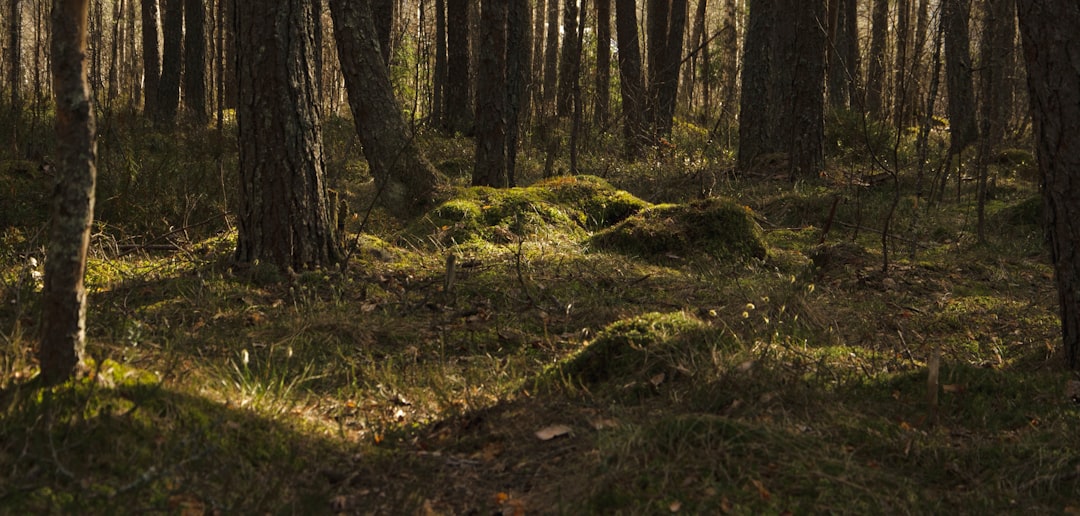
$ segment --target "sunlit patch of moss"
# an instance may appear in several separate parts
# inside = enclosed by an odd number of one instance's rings
[[[670,261],[672,257],[686,257],[703,254],[725,259],[745,260],[750,258],[763,259],[767,256],[767,250],[758,227],[749,209],[731,201],[715,198],[691,202],[686,205],[660,205],[644,210],[613,227],[595,234],[589,241],[594,247],[614,250],[627,254],[640,256],[649,260]]]
[[[574,208],[583,216],[578,222],[590,230],[611,226],[619,222],[649,206],[648,203],[623,190],[614,189],[607,181],[595,176],[582,175],[584,176],[562,176],[544,180],[535,184],[534,188],[542,188],[551,200],[562,206]]]

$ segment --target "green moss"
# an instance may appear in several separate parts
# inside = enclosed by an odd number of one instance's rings
[[[583,215],[578,222],[591,230],[611,226],[648,207],[649,203],[636,197],[628,192],[614,188],[607,181],[595,176],[585,175],[581,176],[565,176],[548,179],[537,183],[534,187],[543,189],[550,200],[562,206],[575,209]]]
[[[596,384],[611,379],[612,386],[625,386],[627,382],[645,385],[659,374],[663,373],[667,379],[694,374],[693,361],[686,358],[704,346],[711,346],[715,341],[708,325],[698,319],[683,312],[661,313],[654,312],[613,323],[606,328],[588,345],[562,365],[561,373],[585,384]]]
[[[684,257],[693,255],[706,254],[722,258],[746,259],[751,258],[764,259],[768,253],[760,229],[753,219],[750,210],[731,201],[719,199],[707,199],[684,205],[658,205],[640,212],[617,225],[594,235],[589,242],[597,248],[609,249],[654,260],[666,261],[672,256]]]

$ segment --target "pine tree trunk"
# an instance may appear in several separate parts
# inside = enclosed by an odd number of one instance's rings
[[[200,127],[206,124],[208,120],[206,93],[206,67],[205,16],[203,0],[185,0],[184,12],[185,29],[184,50],[184,98],[186,111],[192,122]]]
[[[559,55],[559,31],[560,23],[559,19],[560,9],[559,4],[560,0],[547,0],[548,7],[547,18],[547,35],[545,39],[545,49],[543,91],[544,112],[549,116],[553,115],[555,111],[555,104],[557,95]]]
[[[507,112],[506,122],[507,128],[505,147],[505,155],[508,186],[516,186],[516,161],[521,113],[527,112],[528,97],[527,92],[531,69],[531,20],[528,0],[509,0],[507,10],[506,76],[507,80],[505,105]]]
[[[394,0],[369,0],[371,7],[372,15],[375,22],[375,28],[379,46],[385,65],[389,67],[392,54],[392,33],[394,18]]]
[[[143,61],[143,71],[144,77],[143,81],[144,115],[149,118],[156,118],[158,111],[157,102],[161,73],[161,66],[159,28],[158,20],[159,14],[158,0],[141,0]]]
[[[89,0],[54,0],[52,16],[52,41],[53,83],[55,88],[57,148],[56,152],[57,174],[45,271],[42,312],[42,335],[38,354],[42,378],[46,386],[60,383],[82,371],[85,340],[86,295],[84,280],[94,201],[96,148],[94,118],[87,78],[86,43]]]
[[[617,55],[620,74],[620,84],[623,119],[625,154],[628,159],[635,159],[641,157],[643,147],[647,141],[645,117],[645,93],[638,29],[636,7],[634,0],[615,0],[616,30],[619,51]]]
[[[159,85],[157,105],[158,109],[158,121],[161,127],[172,127],[175,123],[179,104],[182,61],[183,10],[183,0],[162,0],[162,28],[163,42],[161,76],[161,81]]]
[[[866,108],[870,115],[879,119],[884,118],[883,108],[885,104],[885,84],[886,40],[888,33],[888,0],[873,0],[873,6],[871,26],[871,41],[866,89]]]
[[[1027,62],[1028,81],[1042,183],[1047,227],[1059,296],[1060,315],[1066,364],[1069,368],[1080,369],[1080,257],[1077,244],[1080,240],[1080,189],[1075,187],[1080,169],[1080,71],[1076,64],[1076,56],[1080,55],[1080,7],[1077,3],[1046,0],[1021,0],[1018,9],[1024,54]]]
[[[597,97],[594,118],[597,126],[603,128],[607,123],[609,117],[610,103],[610,74],[611,68],[610,57],[611,51],[610,47],[611,37],[611,0],[596,0],[597,25],[596,52],[596,63],[597,69],[595,87]]]
[[[580,69],[579,63],[582,55],[576,38],[578,21],[578,13],[577,0],[566,0],[563,15],[563,42],[559,64],[559,82],[556,101],[557,115],[563,117],[571,114],[574,82],[578,79],[573,71]]]
[[[750,0],[748,25],[745,39],[741,86],[742,91],[739,124],[738,168],[742,170],[750,170],[759,156],[773,151],[769,106],[774,97],[772,89],[770,58],[773,28],[777,20],[776,6],[772,0]]]
[[[506,104],[506,54],[507,34],[506,30],[507,12],[506,0],[484,0],[482,7],[482,43],[485,51],[480,58],[479,75],[477,79],[478,89],[475,163],[472,179],[473,186],[507,187],[508,183],[505,154],[507,109]]]
[[[351,110],[364,153],[379,189],[381,203],[397,216],[415,215],[430,205],[443,178],[426,159],[406,130],[399,102],[394,97],[387,69],[375,36],[375,27],[370,10],[364,3],[347,0],[330,0],[330,6],[341,69],[344,77]]]
[[[970,0],[943,0],[943,19],[942,23],[946,24],[945,39],[946,74],[948,93],[948,108],[951,140],[950,153],[958,153],[977,138],[977,127],[976,123],[968,24],[970,16]]]
[[[277,0],[273,6],[244,2],[236,3],[239,89],[238,126],[240,176],[239,223],[236,259],[243,264],[261,261],[275,265],[282,270],[298,271],[335,265],[341,258],[340,243],[330,219],[323,161],[319,107],[316,103],[315,82],[311,65],[314,51],[314,15],[312,2],[303,0]]]
[[[451,132],[471,133],[473,121],[469,76],[470,60],[469,29],[467,10],[468,0],[447,0],[447,27],[448,75],[446,95],[446,108],[448,127]]]
[[[432,82],[432,101],[431,124],[440,129],[446,129],[446,117],[447,65],[446,20],[446,0],[435,0],[436,19],[435,38],[436,44],[434,74]]]

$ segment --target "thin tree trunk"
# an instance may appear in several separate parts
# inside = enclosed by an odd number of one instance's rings
[[[20,129],[22,116],[22,101],[20,97],[22,87],[20,83],[22,78],[21,55],[22,14],[19,0],[11,0],[9,13],[10,17],[8,40],[9,48],[9,91],[10,95],[11,131],[10,140],[13,156],[19,156]]]
[[[206,67],[205,16],[203,0],[185,0],[184,18],[185,22],[184,67],[184,97],[186,110],[193,123],[200,127],[207,124],[206,80]]]
[[[695,50],[701,48],[705,36],[704,31],[706,24],[705,18],[707,5],[707,0],[698,0],[689,43],[693,52],[690,58],[689,65],[683,68],[681,95],[682,103],[688,113],[693,112],[693,100],[695,89],[695,83],[699,74],[699,52]]]
[[[398,216],[414,215],[431,205],[438,186],[445,181],[424,156],[406,130],[399,103],[393,94],[386,65],[375,37],[375,27],[369,8],[363,3],[346,0],[330,0],[330,4],[339,59],[355,124],[366,157],[379,190],[381,203]]]
[[[158,0],[141,0],[143,56],[143,66],[144,78],[143,83],[144,115],[151,118],[156,117],[158,112],[158,94],[161,75],[161,66],[158,12],[159,7]]]
[[[888,33],[888,0],[873,0],[873,7],[871,25],[871,42],[869,56],[869,66],[867,77],[865,106],[869,114],[878,119],[884,118],[883,108],[885,104],[885,80],[886,40]]]
[[[449,130],[453,132],[470,133],[473,120],[472,114],[469,71],[470,53],[467,7],[468,0],[447,0],[447,24],[448,76],[446,94],[446,110]]]
[[[578,20],[578,13],[577,0],[566,0],[564,10],[563,31],[564,35],[559,66],[559,82],[556,103],[556,110],[559,117],[569,116],[572,111],[572,99],[574,83],[577,79],[573,72],[580,69],[579,63],[582,56],[576,39]]]
[[[949,101],[948,106],[951,139],[950,154],[956,154],[976,139],[977,135],[968,26],[970,15],[970,0],[943,0],[943,22],[946,26],[945,33],[946,75]]]
[[[87,44],[88,0],[53,0],[52,33],[53,78],[56,108],[57,164],[57,179],[53,200],[52,219],[45,270],[42,312],[42,335],[38,354],[44,383],[48,385],[60,383],[77,374],[84,368],[86,297],[84,279],[94,203],[96,148],[94,118],[86,69]]]
[[[446,0],[435,0],[436,20],[436,32],[435,36],[436,44],[434,75],[432,82],[432,103],[431,122],[434,127],[445,129],[446,98],[447,84],[447,53],[446,30]]]
[[[484,0],[482,7],[482,40],[485,51],[481,57],[478,81],[478,91],[475,166],[471,183],[476,186],[490,186],[499,188],[508,186],[505,155],[506,141],[506,42],[507,0]]]
[[[616,14],[616,28],[618,47],[618,60],[620,75],[620,83],[624,136],[625,154],[628,159],[635,159],[641,157],[643,147],[647,140],[644,114],[645,93],[635,0],[615,0]]]
[[[543,91],[544,110],[549,116],[554,113],[557,94],[559,54],[559,15],[560,11],[559,0],[547,0],[548,5],[547,20],[547,30],[545,55]]]
[[[180,87],[182,64],[183,9],[183,0],[162,0],[162,28],[163,42],[161,76],[161,81],[159,85],[157,105],[158,109],[158,121],[162,127],[170,127],[175,124],[180,94]]]
[[[508,186],[516,186],[516,161],[521,113],[526,111],[528,99],[527,92],[531,68],[531,22],[528,0],[509,0],[507,18],[506,67],[506,128],[505,157]]]
[[[596,60],[597,69],[595,86],[597,98],[594,117],[596,125],[602,128],[606,126],[609,117],[610,85],[610,73],[611,69],[610,58],[611,51],[610,47],[611,39],[611,0],[595,0],[597,17]]]

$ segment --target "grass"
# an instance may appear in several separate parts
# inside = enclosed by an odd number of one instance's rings
[[[36,386],[33,350],[37,319],[42,235],[40,198],[2,208],[24,223],[3,229],[0,273],[0,513],[408,513],[529,512],[552,513],[1067,513],[1080,507],[1080,408],[1064,394],[1074,374],[1062,370],[1052,275],[1037,224],[1037,186],[1012,177],[1002,177],[990,206],[991,243],[975,242],[972,197],[926,209],[905,192],[894,234],[892,266],[882,273],[879,222],[892,196],[890,186],[856,186],[833,177],[801,183],[729,176],[703,152],[679,151],[655,162],[605,167],[606,178],[557,179],[542,186],[506,192],[466,189],[411,226],[374,215],[345,271],[314,271],[288,277],[263,267],[233,270],[230,256],[235,237],[222,221],[171,239],[172,251],[127,245],[135,231],[162,231],[157,220],[105,219],[95,237],[88,274],[90,377],[47,390]],[[720,252],[642,257],[642,252],[610,252],[588,244],[590,236],[611,230],[652,201],[693,207],[706,178],[710,192],[733,199],[763,252],[739,258]],[[199,172],[212,175],[213,150],[194,137],[105,145],[103,152],[149,153],[162,146]],[[327,142],[339,188],[361,207],[363,171],[350,163],[349,141]],[[461,140],[423,136],[443,165],[460,168],[469,161]],[[928,405],[927,369],[935,352],[941,355],[937,403]],[[163,198],[170,218],[182,218],[185,183]],[[228,203],[208,193],[189,212],[211,213]],[[675,232],[701,219],[671,216],[658,221]],[[0,172],[13,191],[34,186],[15,172]],[[840,199],[832,228],[819,244],[834,199]],[[446,258],[453,253],[457,266],[448,290]],[[113,213],[140,213],[145,207],[116,204]],[[552,428],[560,436],[542,441],[536,432]]]

